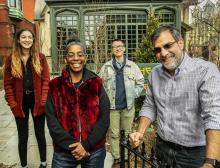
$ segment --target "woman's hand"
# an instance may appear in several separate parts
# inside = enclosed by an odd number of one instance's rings
[[[71,153],[75,158],[76,160],[80,160],[85,157],[89,155],[88,154],[86,150],[84,148],[81,143],[77,142],[78,143],[74,143],[70,145],[69,144],[69,148],[71,148]]]

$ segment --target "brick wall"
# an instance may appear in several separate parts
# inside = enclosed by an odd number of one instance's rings
[[[10,53],[12,46],[13,37],[12,26],[13,28],[12,22],[11,22],[9,17],[8,16],[8,8],[6,4],[6,0],[0,0],[0,34],[0,39],[1,37],[0,44],[0,81],[2,78],[2,71],[4,60],[4,58],[8,56]]]

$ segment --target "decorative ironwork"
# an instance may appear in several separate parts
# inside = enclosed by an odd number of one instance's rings
[[[136,168],[140,167],[143,168],[151,166],[151,168],[165,168],[165,166],[159,165],[155,156],[153,149],[152,148],[151,156],[147,155],[147,153],[145,149],[145,143],[143,142],[140,148],[132,148],[128,141],[125,140],[125,134],[124,130],[121,130],[120,150],[120,158],[121,156],[120,168],[125,168],[125,164],[127,168],[130,168],[132,164],[132,167]],[[128,150],[127,159],[125,159],[125,150]],[[131,159],[131,154],[133,157],[133,159]],[[134,163],[131,163],[132,162]]]

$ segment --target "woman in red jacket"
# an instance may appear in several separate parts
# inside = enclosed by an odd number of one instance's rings
[[[30,29],[25,28],[17,32],[15,38],[12,53],[10,57],[6,58],[4,76],[4,87],[6,95],[6,100],[11,109],[12,112],[15,117],[18,133],[18,148],[21,165],[23,167],[27,167],[27,152],[28,130],[29,111],[31,111],[34,123],[35,134],[37,139],[39,150],[41,163],[39,168],[46,168],[46,142],[44,129],[45,127],[45,114],[44,109],[47,97],[49,77],[49,71],[47,62],[46,58],[43,54],[39,54],[34,34]]]
[[[110,102],[102,84],[102,79],[85,67],[86,63],[85,47],[80,42],[78,38],[74,38],[67,42],[65,59],[66,67],[62,70],[62,75],[50,81],[49,86],[50,88],[45,110],[47,118],[47,122],[50,133],[54,143],[54,151],[52,164],[52,168],[75,168],[80,164],[82,168],[104,168],[104,161],[106,154],[105,147],[106,135],[109,125],[109,116]]]

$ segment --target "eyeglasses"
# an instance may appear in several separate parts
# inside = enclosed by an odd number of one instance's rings
[[[113,49],[116,49],[120,48],[120,49],[125,47],[122,45],[118,45],[120,46],[112,46]]]
[[[66,57],[69,59],[74,59],[72,58],[77,57],[81,58],[85,56],[83,52],[73,53],[75,52],[68,52]]]
[[[162,50],[162,48],[164,48],[166,50],[170,49],[174,43],[178,42],[176,41],[168,43],[164,45],[163,46],[161,49],[160,47],[155,47],[154,50],[155,54],[157,54],[161,52]]]

